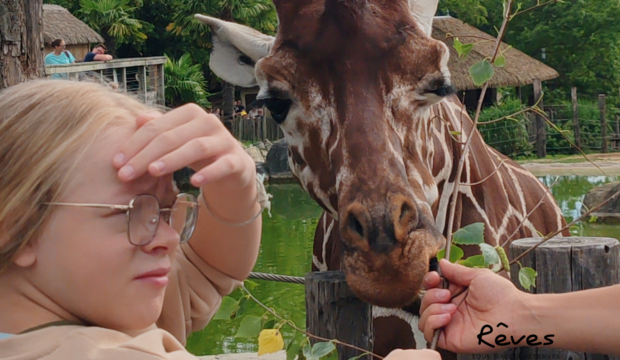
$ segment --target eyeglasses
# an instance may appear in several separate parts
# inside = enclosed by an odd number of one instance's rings
[[[176,200],[170,208],[160,208],[159,200],[155,195],[149,194],[141,194],[132,199],[128,205],[96,204],[52,202],[43,205],[71,206],[80,207],[103,208],[125,211],[126,215],[128,239],[131,244],[137,246],[143,246],[149,244],[155,237],[161,217],[180,235],[180,243],[188,242],[194,231],[198,215],[198,205],[196,197],[191,194],[182,193],[177,195]]]

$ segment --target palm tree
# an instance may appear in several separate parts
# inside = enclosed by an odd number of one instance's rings
[[[134,8],[130,6],[130,0],[80,0],[81,9],[77,12],[78,16],[92,28],[101,33],[105,40],[107,48],[114,54],[117,45],[129,42],[143,42],[147,37],[143,31],[149,24],[133,17]]]
[[[209,94],[206,90],[207,82],[202,71],[200,64],[193,64],[190,54],[186,53],[177,61],[172,60],[166,55],[166,62],[164,66],[165,82],[165,97],[168,106],[175,107],[186,103],[193,102],[203,107],[208,107],[212,104],[206,99]]]

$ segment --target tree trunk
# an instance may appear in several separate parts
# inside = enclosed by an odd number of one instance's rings
[[[0,90],[31,79],[41,77],[44,73],[44,53],[42,0],[0,0]]]
[[[222,95],[223,99],[222,110],[222,114],[223,112],[222,118],[226,127],[232,132],[232,124],[234,109],[234,93],[235,89],[234,85],[227,82],[223,82],[223,86]]]

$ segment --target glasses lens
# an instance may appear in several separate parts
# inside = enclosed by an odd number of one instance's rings
[[[128,226],[129,236],[129,241],[134,245],[144,245],[150,242],[154,237],[156,233],[159,221],[159,206],[158,199],[152,195],[139,195],[134,200],[133,205],[129,212]]]
[[[180,242],[183,243],[188,242],[194,231],[198,214],[197,198],[191,194],[179,194],[172,210],[170,221],[171,226],[180,236]]]

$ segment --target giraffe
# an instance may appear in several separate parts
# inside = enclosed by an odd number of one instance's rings
[[[422,348],[427,345],[417,327],[421,282],[437,252],[445,246],[448,208],[457,206],[453,230],[475,222],[485,223],[485,241],[492,245],[508,245],[511,239],[550,233],[566,224],[555,201],[541,182],[517,164],[485,144],[454,92],[447,66],[450,51],[445,44],[429,37],[438,0],[274,0],[279,20],[278,34],[274,38],[245,26],[202,15],[195,15],[212,29],[214,47],[210,59],[210,68],[225,81],[244,87],[260,86],[258,99],[262,99],[282,130],[289,145],[289,165],[300,184],[324,210],[317,228],[314,245],[313,270],[344,270],[349,285],[358,297],[374,305],[375,338],[374,352],[382,356],[395,348]],[[463,154],[463,144],[469,135],[473,137],[456,203],[451,204],[451,195],[455,185],[456,167]],[[466,256],[475,254],[478,248],[465,248]]]

